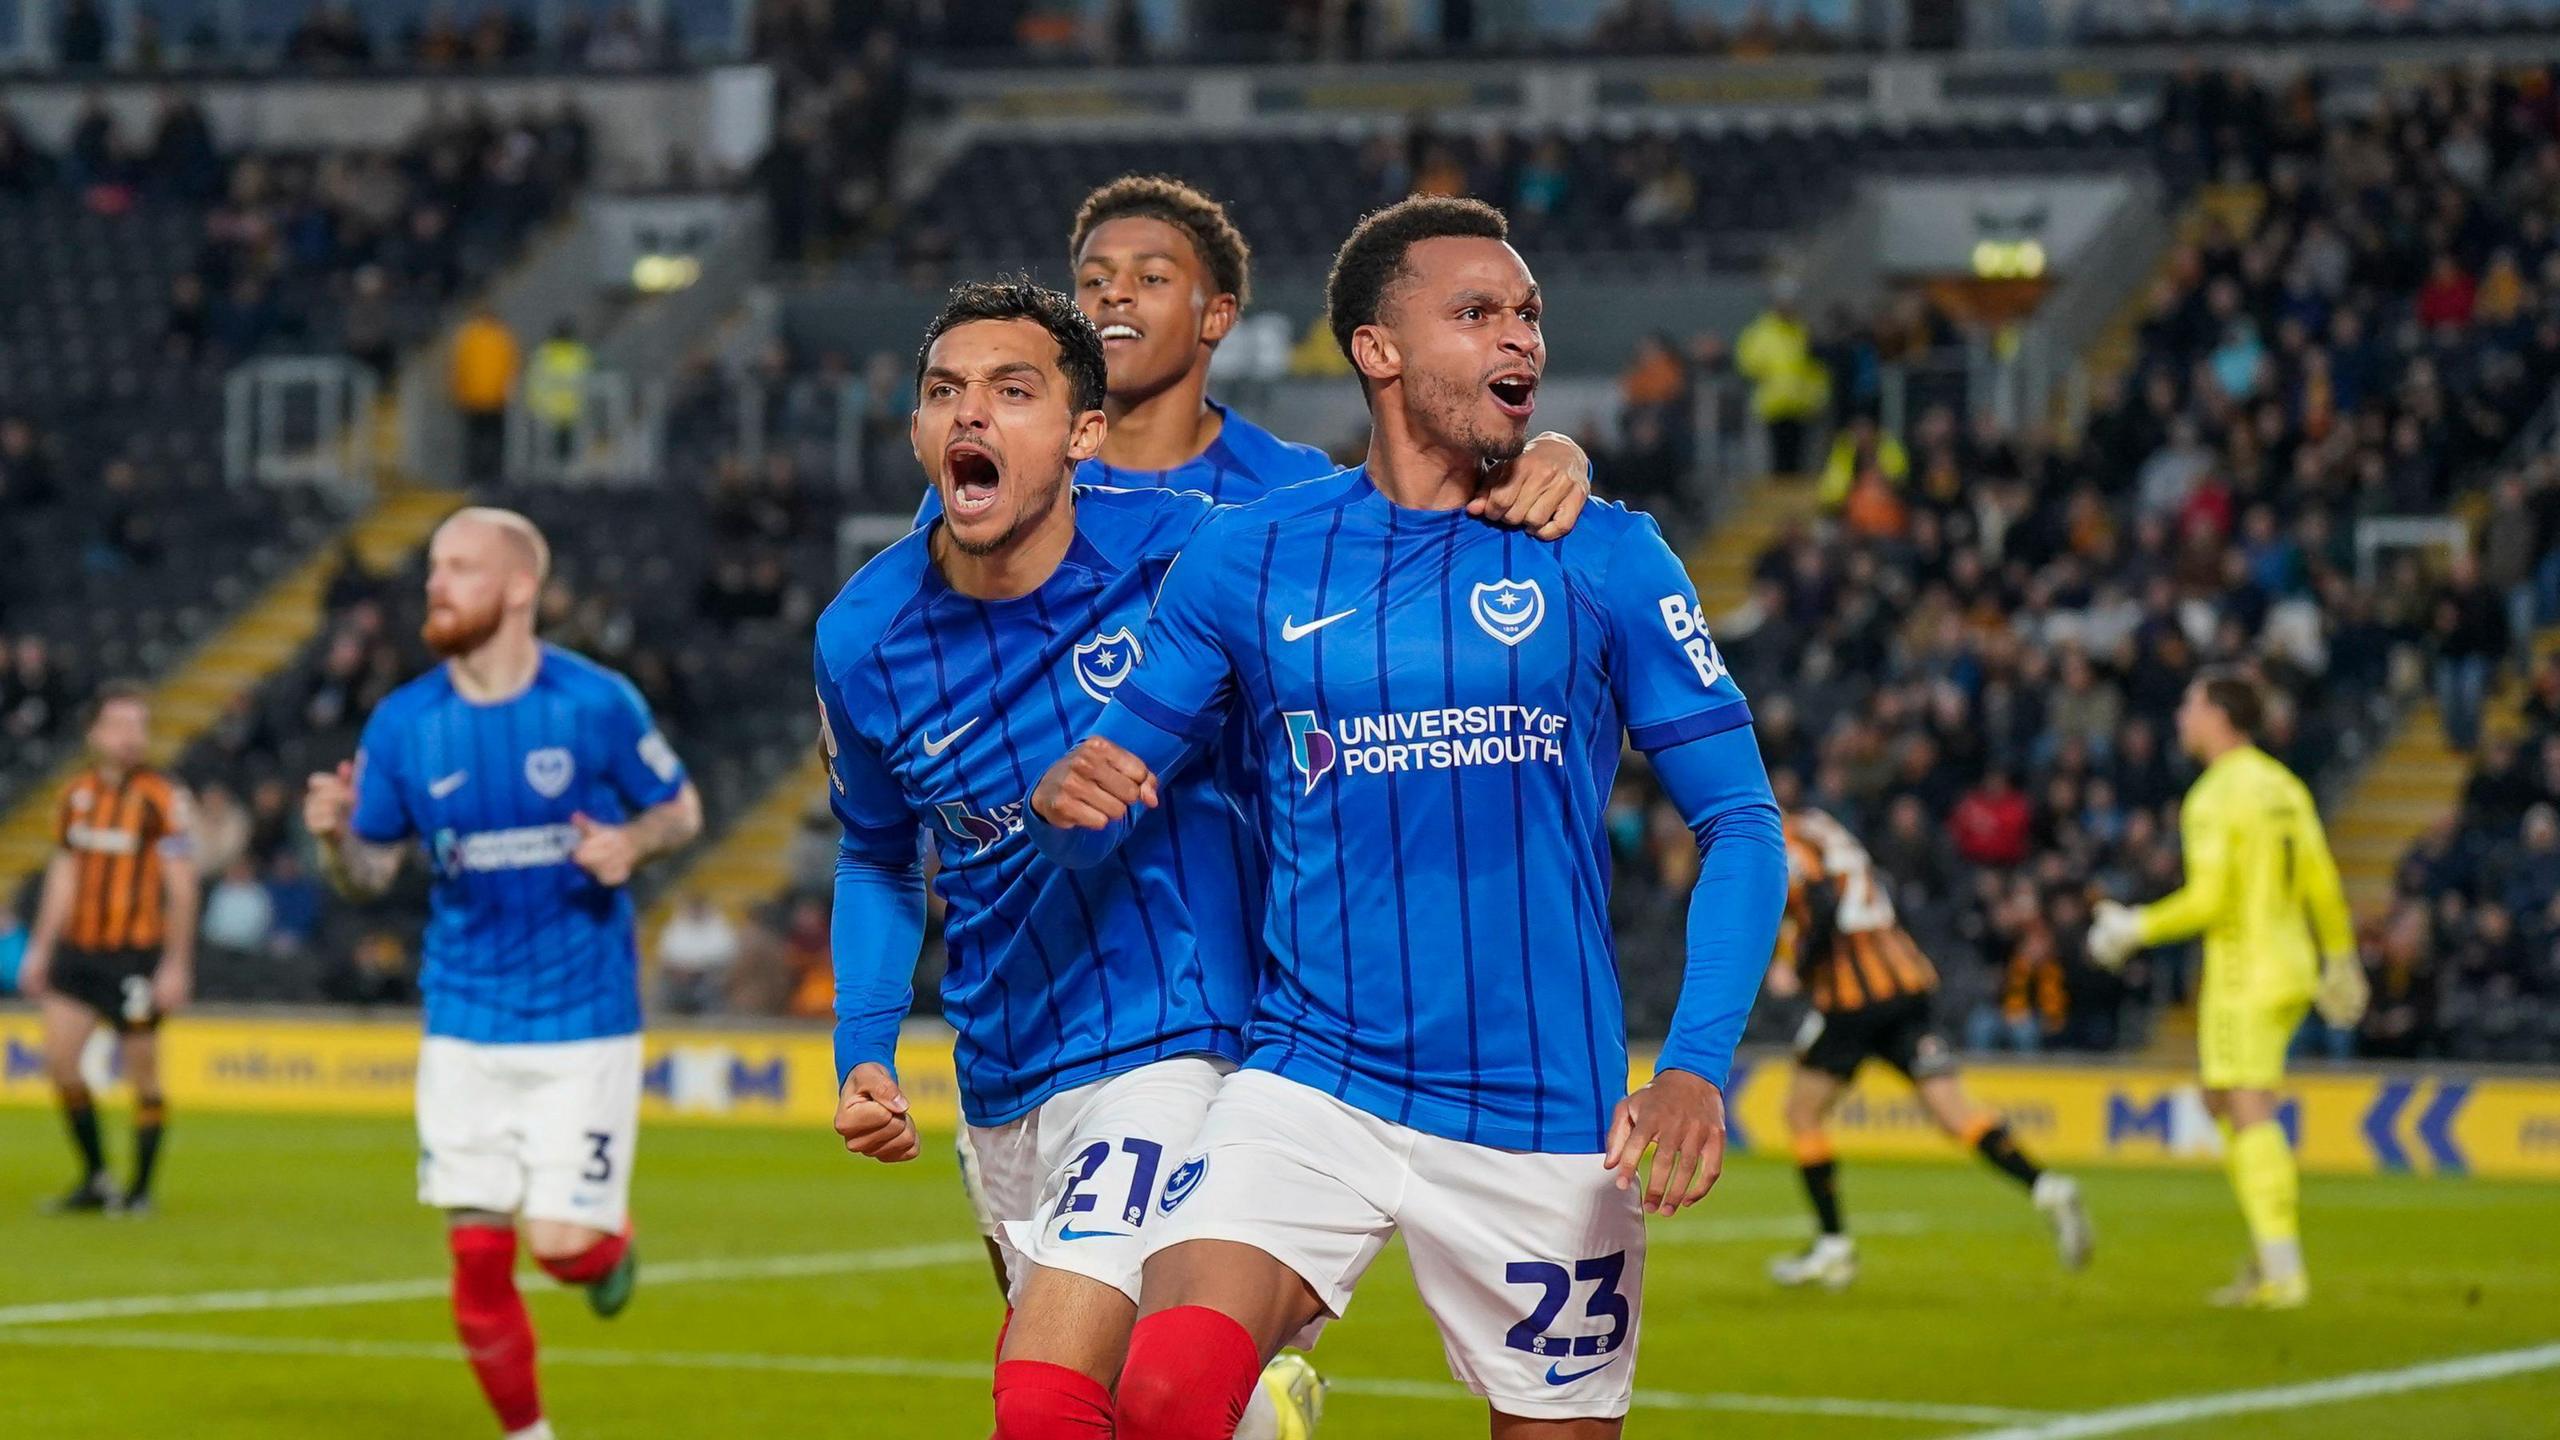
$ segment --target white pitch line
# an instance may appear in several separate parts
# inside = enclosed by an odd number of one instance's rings
[[[449,1275],[413,1279],[277,1289],[261,1289],[118,1297],[0,1307],[0,1327],[194,1314],[303,1309],[424,1299],[446,1295],[451,1283]],[[984,1259],[981,1243],[953,1243],[765,1257],[709,1258],[643,1266],[643,1280],[650,1286],[854,1274],[928,1268]]]
[[[2560,1342],[2391,1369],[2361,1372],[2306,1383],[2186,1397],[2060,1417],[1966,1436],[1962,1440],[2084,1440],[2212,1418],[2332,1403],[2475,1383],[2560,1368]]]
[[[0,1327],[193,1314],[283,1310],[396,1302],[441,1297],[450,1289],[448,1275],[317,1286],[114,1297],[0,1307]],[[972,1262],[984,1257],[982,1245],[955,1242],[932,1245],[754,1258],[713,1258],[646,1265],[642,1276],[649,1285],[797,1278],[901,1270]],[[1805,1221],[1792,1215],[1717,1218],[1702,1226],[1673,1224],[1657,1228],[1650,1242],[1658,1247],[1800,1238],[1807,1233]],[[1884,1212],[1860,1218],[1860,1233],[1912,1236],[1934,1228],[1925,1216],[1907,1212]]]
[[[546,1366],[628,1369],[722,1370],[962,1381],[986,1384],[988,1363],[855,1355],[804,1355],[545,1347],[539,1359]],[[108,1330],[0,1330],[0,1345],[142,1350],[199,1353],[453,1363],[460,1352],[450,1344]],[[1648,1409],[1819,1415],[1931,1422],[1980,1423],[2042,1418],[2048,1413],[2010,1408],[1844,1398],[1713,1393],[1696,1394],[1639,1389],[1635,1404]],[[1331,1382],[1333,1393],[1431,1401],[1482,1403],[1475,1396],[1451,1382],[1344,1376]]]

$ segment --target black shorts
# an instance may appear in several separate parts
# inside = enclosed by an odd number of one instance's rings
[[[1800,1065],[1847,1081],[1867,1057],[1879,1058],[1915,1082],[1955,1072],[1955,1055],[1934,1028],[1933,994],[1924,992],[1897,996],[1853,1010],[1831,1014],[1811,1012],[1797,1038],[1796,1053]]]
[[[48,981],[50,989],[91,1009],[104,1021],[126,1031],[151,1030],[162,1020],[150,990],[161,956],[156,949],[87,950],[64,947],[57,951]]]

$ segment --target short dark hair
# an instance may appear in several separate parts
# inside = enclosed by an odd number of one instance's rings
[[[1352,356],[1352,336],[1359,328],[1376,322],[1385,293],[1404,273],[1409,248],[1424,240],[1447,237],[1507,239],[1507,221],[1501,211],[1479,200],[1439,196],[1414,196],[1364,216],[1338,251],[1326,283],[1326,302],[1331,331],[1346,360]]]
[[[149,707],[150,689],[140,681],[122,678],[109,680],[101,684],[93,694],[84,719],[83,729],[92,728],[110,705],[129,702]]]
[[[2194,683],[2201,687],[2206,700],[2222,711],[2236,730],[2253,739],[2259,734],[2265,718],[2266,701],[2259,685],[2235,668],[2216,666],[2200,670]]]
[[[1059,368],[1070,384],[1073,409],[1078,412],[1104,408],[1108,364],[1098,332],[1068,296],[1018,277],[992,281],[964,283],[953,287],[943,309],[929,322],[917,354],[915,384],[919,395],[932,345],[948,331],[960,325],[979,321],[1029,319],[1044,328],[1059,345]]]
[[[1110,181],[1087,195],[1076,213],[1070,236],[1070,264],[1076,264],[1091,233],[1102,225],[1123,218],[1152,218],[1183,232],[1205,264],[1219,293],[1233,294],[1240,308],[1249,301],[1249,246],[1220,203],[1191,184],[1166,176],[1133,174]]]

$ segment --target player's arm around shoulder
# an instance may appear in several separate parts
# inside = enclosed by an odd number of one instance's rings
[[[1520,455],[1496,468],[1484,492],[1468,504],[1468,513],[1499,525],[1519,528],[1543,540],[1557,540],[1572,531],[1592,495],[1590,458],[1574,440],[1559,432],[1545,432],[1535,437]]]

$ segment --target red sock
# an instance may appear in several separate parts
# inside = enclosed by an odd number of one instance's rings
[[[537,1257],[541,1268],[563,1283],[579,1285],[593,1284],[608,1275],[621,1260],[630,1244],[630,1230],[628,1224],[621,1234],[606,1236],[575,1255],[563,1257]]]
[[[449,1229],[449,1241],[455,1264],[452,1298],[457,1328],[465,1353],[502,1428],[510,1432],[531,1426],[543,1418],[535,1374],[536,1343],[528,1314],[513,1279],[517,1240],[512,1228],[469,1226]]]
[[[1045,1362],[1016,1360],[998,1363],[993,1374],[995,1440],[1111,1440],[1114,1432],[1113,1397],[1103,1385],[1078,1371]]]
[[[1135,1325],[1117,1393],[1120,1440],[1230,1440],[1254,1391],[1264,1361],[1241,1323],[1207,1307],[1185,1306],[1144,1317]]]
[[[1001,1361],[1007,1336],[1014,1312],[1012,1307],[1008,1305],[1001,1323],[995,1347],[996,1358]]]

